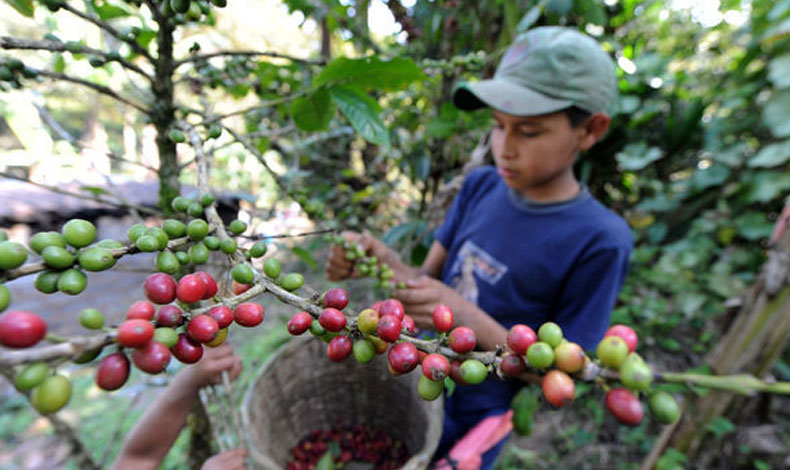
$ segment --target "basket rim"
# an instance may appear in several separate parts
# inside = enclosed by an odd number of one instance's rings
[[[259,380],[280,360],[285,356],[295,353],[303,345],[313,341],[321,341],[318,337],[304,335],[292,338],[277,349],[262,364],[249,382],[241,404],[241,411],[242,425],[245,431],[252,428],[252,419],[250,415],[250,406],[255,394],[255,387]],[[429,402],[424,402],[426,406],[427,422],[426,439],[422,449],[411,456],[407,462],[403,465],[402,469],[424,469],[431,460],[433,453],[437,447],[442,433],[444,410],[443,404],[444,400],[443,394],[436,400]],[[249,432],[244,432],[248,451],[254,461],[269,469],[285,470],[284,468],[276,463],[270,457],[259,450],[251,441]],[[431,449],[430,455],[425,449]]]

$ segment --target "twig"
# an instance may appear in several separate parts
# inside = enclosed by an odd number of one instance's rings
[[[681,421],[679,419],[664,428],[661,433],[654,443],[649,454],[645,458],[639,470],[653,470],[654,467],[657,461],[660,457],[673,434]]]
[[[230,409],[230,414],[232,418],[233,424],[236,431],[237,439],[239,445],[241,444],[241,440],[240,436],[243,431],[241,421],[235,399],[233,387],[226,369],[222,371],[223,391],[225,396],[223,401],[227,404]]]
[[[105,86],[94,83],[90,81],[74,77],[61,73],[43,70],[37,70],[39,75],[57,80],[70,82],[87,87],[97,92],[113,98],[134,108],[148,115],[150,111],[141,105],[130,100],[120,95],[113,90]]]
[[[220,452],[224,452],[230,449],[226,444],[223,437],[223,433],[219,430],[219,426],[217,422],[213,422],[209,419],[214,440],[217,444]],[[199,396],[205,410],[208,415],[212,401],[208,393],[209,388],[208,387],[199,389]]]
[[[20,267],[7,271],[3,271],[0,275],[0,281],[7,281],[49,269],[43,261],[24,264]],[[138,253],[139,249],[133,245],[128,245],[122,248],[110,249],[110,252],[116,259],[128,254]],[[168,241],[168,249],[176,250],[190,242],[188,237],[183,237]],[[79,256],[80,250],[75,258]]]
[[[241,50],[239,51],[219,51],[211,53],[197,54],[190,57],[178,60],[174,62],[174,69],[175,69],[186,63],[192,62],[196,62],[209,59],[214,57],[227,56],[246,56],[250,57],[261,56],[286,59],[293,62],[308,65],[326,65],[326,60],[312,60],[299,58],[276,52],[265,51]]]
[[[209,117],[204,113],[199,110],[191,108],[185,108],[186,111],[203,116],[206,120],[201,124],[209,125],[215,122],[223,120],[234,116],[246,114],[251,112],[276,106],[287,103],[296,98],[307,95],[309,91],[305,90],[281,98],[264,102],[247,108],[241,109],[224,114]]]
[[[292,238],[304,236],[321,235],[319,234],[334,233],[338,231],[335,229],[322,229],[320,230],[307,232],[303,232],[295,234],[289,234],[267,235],[263,234],[251,235],[239,235],[240,237],[255,240],[277,239],[280,238]]]
[[[125,209],[129,209],[133,208],[138,211],[148,214],[155,215],[162,215],[159,210],[146,207],[134,204],[125,204],[107,200],[95,195],[87,195],[61,189],[57,187],[35,182],[22,178],[10,173],[0,172],[0,176],[24,182],[54,192],[81,199],[90,200],[99,203],[121,208]]]
[[[61,419],[55,414],[41,415],[48,420],[55,430],[57,436],[64,437],[71,447],[70,454],[76,461],[78,468],[89,470],[101,470],[101,466],[97,465],[90,456],[87,449],[78,436],[78,433],[65,421]],[[13,383],[14,374],[12,369],[0,366],[0,372],[9,382]],[[22,394],[30,401],[30,392],[26,392]]]
[[[272,138],[279,137],[285,134],[295,131],[296,127],[292,125],[289,125],[282,128],[270,130],[261,130],[245,134],[245,138],[256,138],[261,137]],[[207,152],[211,154],[217,151],[237,143],[236,141],[229,141],[213,147]]]
[[[121,66],[142,76],[152,82],[153,78],[139,67],[132,63],[116,55],[97,49],[92,48],[85,46],[67,45],[63,42],[46,40],[30,40],[4,36],[0,38],[0,48],[6,49],[31,50],[45,50],[55,52],[66,52],[87,54],[104,58],[108,62],[118,62]]]
[[[231,412],[228,408],[228,402],[226,394],[223,390],[218,390],[217,386],[213,385],[207,386],[208,395],[216,406],[214,423],[215,421],[221,428],[221,432],[225,439],[227,449],[235,448],[239,439],[237,434],[242,431],[238,428],[234,430],[228,422],[228,418]]]
[[[119,441],[123,426],[123,424],[131,411],[136,405],[142,396],[143,390],[139,389],[135,394],[118,419],[116,423],[111,437],[103,449],[102,454],[99,460],[100,469],[104,467],[106,462],[110,455],[110,452]]]
[[[117,39],[127,44],[136,53],[145,57],[152,62],[154,61],[150,53],[137,43],[136,39],[125,37],[117,30],[108,24],[81,11],[74,8],[65,2],[58,2],[56,5],[65,10],[95,25]]]
[[[228,126],[223,126],[226,130],[235,140],[243,145],[245,149],[246,149],[255,156],[258,161],[263,165],[270,174],[282,192],[287,194],[287,189],[276,173],[268,164],[263,156],[248,140],[241,136]]]
[[[11,366],[36,362],[49,361],[61,358],[75,358],[88,351],[111,344],[115,336],[114,332],[91,336],[71,338],[69,341],[39,348],[32,349],[12,350],[0,350],[0,367],[5,366]]]

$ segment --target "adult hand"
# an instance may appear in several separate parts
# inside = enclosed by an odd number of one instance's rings
[[[402,302],[406,313],[413,318],[417,328],[434,330],[433,321],[433,311],[437,304],[445,304],[453,311],[456,317],[456,324],[460,324],[457,317],[463,310],[476,307],[467,301],[454,290],[437,279],[425,275],[406,281],[407,289],[394,290],[393,296]]]
[[[196,363],[188,366],[178,375],[183,375],[184,379],[197,388],[212,384],[222,384],[222,372],[227,370],[230,380],[236,380],[242,369],[242,362],[240,357],[235,354],[232,347],[229,344],[225,343],[215,348],[204,346],[204,352],[202,358]]]
[[[245,470],[245,459],[247,455],[247,450],[240,448],[237,449],[229,450],[213,456],[205,461],[200,470]]]
[[[341,281],[358,275],[354,268],[355,262],[347,259],[346,252],[343,247],[337,244],[332,244],[327,266],[326,273],[328,280],[333,281]],[[382,242],[374,237],[367,231],[361,233],[348,231],[342,233],[341,236],[351,243],[359,244],[363,249],[367,256],[376,256],[380,261],[389,262],[394,252]]]

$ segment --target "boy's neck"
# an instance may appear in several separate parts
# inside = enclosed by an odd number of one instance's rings
[[[572,171],[565,176],[541,186],[525,188],[517,194],[529,202],[542,204],[562,202],[570,200],[578,196],[582,189],[581,185],[576,178]]]

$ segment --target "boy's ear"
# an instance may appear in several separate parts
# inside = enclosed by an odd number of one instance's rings
[[[584,128],[584,132],[581,138],[580,146],[580,150],[587,150],[593,146],[604,134],[608,129],[612,119],[605,113],[599,112],[591,115],[582,126]]]

